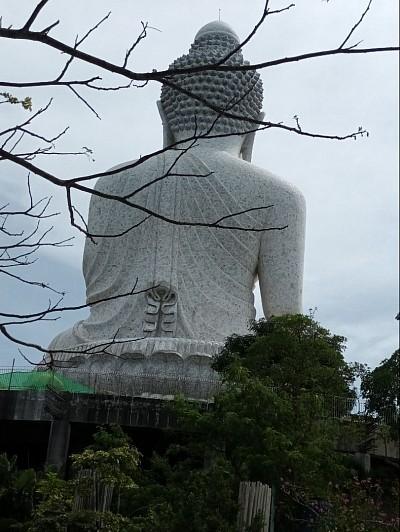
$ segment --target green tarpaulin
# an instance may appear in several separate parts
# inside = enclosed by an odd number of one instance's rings
[[[40,371],[24,372],[16,371],[11,373],[6,373],[0,374],[0,390],[46,390],[48,385],[55,387],[58,391],[66,391],[74,393],[93,393],[93,389],[89,387],[69,379],[53,371]]]

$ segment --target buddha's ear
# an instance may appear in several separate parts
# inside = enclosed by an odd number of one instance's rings
[[[248,162],[251,162],[253,148],[256,130],[252,130],[254,131],[248,133],[244,136],[244,140],[242,145],[240,154],[241,154],[242,159]],[[258,121],[262,121],[266,113],[262,112],[261,112],[257,118]],[[256,124],[254,124],[254,128],[256,128]]]
[[[171,129],[170,129],[167,117],[161,101],[159,99],[157,102],[157,106],[161,119],[163,127],[163,148],[165,148],[171,145],[175,142],[174,135]]]

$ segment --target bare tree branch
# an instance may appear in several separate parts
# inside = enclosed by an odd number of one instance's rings
[[[259,232],[273,230],[282,230],[288,227],[239,227],[234,224],[223,224],[232,218],[255,211],[270,209],[271,205],[257,206],[220,217],[210,222],[194,222],[190,220],[178,220],[162,215],[134,202],[133,198],[145,189],[164,179],[183,176],[174,170],[180,158],[202,139],[226,137],[228,134],[213,134],[212,129],[204,133],[196,132],[188,138],[144,156],[115,170],[75,177],[63,180],[29,161],[40,155],[76,154],[73,152],[55,151],[54,143],[64,135],[68,128],[51,138],[31,129],[33,121],[50,107],[51,101],[23,123],[0,132],[3,143],[0,149],[0,160],[8,160],[34,173],[54,185],[65,189],[71,225],[90,238],[122,236],[152,217],[177,226],[211,227],[243,231]],[[92,105],[80,92],[80,87],[101,91],[114,91],[134,86],[143,88],[150,80],[166,85],[199,102],[218,115],[252,124],[253,130],[276,128],[307,137],[340,140],[358,137],[368,133],[361,127],[355,132],[342,136],[308,132],[302,129],[297,115],[294,116],[295,126],[258,120],[249,119],[231,112],[236,102],[231,102],[222,109],[207,100],[180,87],[174,80],[177,75],[217,71],[243,71],[266,68],[331,56],[388,52],[399,52],[400,46],[360,48],[359,43],[348,45],[350,38],[361,24],[370,8],[373,0],[369,0],[367,7],[338,48],[316,51],[253,64],[237,65],[227,65],[226,61],[230,58],[252,39],[269,15],[289,10],[294,4],[273,11],[269,10],[269,0],[265,0],[261,17],[247,37],[232,51],[216,63],[187,68],[145,72],[136,72],[127,68],[129,60],[137,46],[147,36],[148,24],[142,22],[142,30],[125,54],[122,66],[113,63],[79,49],[81,44],[110,17],[110,12],[104,17],[71,46],[50,36],[50,32],[60,21],[55,22],[40,31],[32,31],[31,27],[49,0],[40,0],[26,22],[20,29],[2,28],[0,23],[0,38],[38,42],[47,47],[65,53],[68,58],[57,77],[49,81],[25,82],[0,81],[0,87],[66,87],[100,119],[99,115]],[[49,289],[59,294],[63,294],[43,283],[32,281],[12,272],[12,268],[26,266],[35,263],[34,253],[44,246],[64,246],[70,239],[49,243],[46,238],[51,228],[43,232],[39,231],[40,222],[55,215],[46,212],[50,199],[46,198],[34,203],[28,181],[30,203],[28,209],[12,211],[6,204],[0,210],[0,232],[14,242],[0,247],[0,272],[23,283]],[[72,190],[114,201],[143,212],[143,219],[117,235],[91,234],[85,220],[72,201]],[[85,182],[134,168],[148,160],[173,149],[177,155],[166,171],[123,197],[91,189]],[[50,351],[36,344],[18,340],[8,331],[7,326],[56,319],[57,312],[78,310],[107,301],[138,294],[133,290],[84,305],[60,307],[62,298],[54,304],[50,302],[44,310],[29,314],[0,313],[2,317],[13,321],[0,324],[0,331],[4,336],[18,344],[36,349],[49,355],[52,364],[57,351]],[[65,80],[70,65],[76,58],[105,72],[122,76],[128,83],[111,87],[99,85],[103,78],[97,75],[83,79]],[[18,215],[37,220],[35,227],[25,231],[6,226],[8,216]],[[46,144],[28,151],[20,147],[19,154],[16,150],[26,136]],[[104,344],[105,353],[113,343],[120,343],[115,339]],[[209,174],[192,176],[199,178],[209,178]],[[67,351],[59,351],[75,353],[74,349]]]
[[[16,325],[21,323],[21,320],[30,320],[36,318],[40,318],[54,313],[72,311],[82,310],[108,301],[112,301],[123,298],[148,292],[148,289],[140,290],[136,290],[138,279],[137,279],[135,284],[131,290],[127,292],[96,300],[89,303],[79,305],[59,307],[60,304],[63,299],[58,300],[55,304],[51,304],[44,310],[35,313],[23,314],[8,313],[0,312],[1,317],[17,319],[19,321],[13,322],[3,323],[3,325]],[[159,285],[155,285],[154,288]]]
[[[0,332],[8,339],[14,343],[25,347],[32,348],[46,355],[49,355],[50,361],[48,362],[45,361],[37,363],[31,361],[19,351],[23,358],[33,365],[39,366],[41,365],[49,367],[58,363],[59,368],[63,363],[54,359],[54,355],[62,353],[63,354],[77,354],[81,355],[86,354],[92,354],[94,347],[90,346],[85,349],[80,349],[78,350],[73,348],[58,350],[51,350],[44,348],[38,344],[30,342],[26,342],[12,335],[7,329],[5,325],[0,324]],[[96,344],[95,348],[97,353],[98,352],[109,355],[115,358],[123,357],[123,355],[118,355],[114,353],[107,352],[107,349],[113,346],[129,343],[141,340],[144,338],[140,338],[125,340],[120,340],[115,337],[114,338],[106,342]]]
[[[92,106],[88,103],[86,99],[81,96],[73,86],[69,86],[70,90],[90,109],[99,120],[101,120],[101,118],[99,115]]]
[[[35,20],[43,8],[48,2],[50,0],[41,0],[37,5],[29,18],[25,24],[22,29],[25,31],[28,31]]]
[[[268,209],[273,207],[273,205],[266,205],[268,206],[255,207],[247,209],[234,213],[221,217],[213,223],[217,224],[229,218],[236,217],[242,214],[247,214],[247,213],[261,210]],[[289,226],[286,225],[281,227],[280,226],[279,230],[282,230],[287,228]]]
[[[56,26],[61,22],[58,20],[56,21],[44,29],[42,31],[43,34],[47,34]]]
[[[89,30],[88,31],[81,39],[76,41],[75,46],[78,47],[82,42],[88,38],[90,34],[94,31],[104,22],[110,17],[111,13],[110,11],[106,16],[105,16],[94,26]]]
[[[296,4],[291,4],[283,8],[270,11],[268,11],[268,15],[277,14],[281,13],[285,11],[287,11],[296,6],[294,5]]]
[[[19,29],[0,28],[0,37],[11,39],[24,40],[39,42],[45,45],[58,50],[83,61],[97,66],[105,70],[122,76],[135,81],[148,81],[152,80],[161,83],[165,83],[165,77],[169,78],[175,74],[185,74],[208,71],[244,71],[265,68],[322,57],[337,55],[365,54],[387,52],[398,52],[400,47],[396,46],[392,46],[352,49],[354,48],[338,48],[307,53],[254,64],[244,65],[234,65],[230,66],[222,65],[207,65],[180,69],[176,70],[155,71],[144,73],[134,72],[128,69],[109,62],[96,56],[81,51],[47,35],[46,33],[40,32],[27,31],[23,29]]]
[[[101,80],[100,76],[96,76],[85,80],[80,80],[62,81],[57,78],[54,80],[47,81],[29,82],[12,82],[6,81],[0,82],[0,86],[6,87],[25,88],[34,87],[55,86],[59,86],[84,85],[88,86],[95,81]],[[97,87],[93,85],[91,88],[97,89],[101,90]]]
[[[238,52],[252,39],[264,22],[266,18],[270,13],[268,9],[269,1],[270,0],[266,0],[264,6],[262,14],[259,20],[253,29],[243,41],[230,52],[222,59],[214,64],[219,65],[223,65],[230,58]],[[293,3],[290,7],[285,8],[285,10],[295,5]]]
[[[42,177],[48,181],[56,185],[66,189],[68,204],[70,208],[71,224],[89,237],[87,232],[78,225],[76,223],[71,209],[72,203],[70,196],[71,189],[74,189],[107,199],[109,199],[136,209],[146,214],[171,224],[179,226],[204,227],[210,227],[252,232],[261,232],[275,230],[282,230],[282,227],[270,227],[266,228],[252,227],[244,227],[220,225],[218,220],[210,222],[195,222],[191,220],[185,220],[183,221],[170,218],[165,216],[139,204],[134,203],[123,197],[105,193],[95,189],[91,189],[72,180],[64,181],[43,170],[29,162],[21,159],[9,153],[0,148],[0,157],[10,160],[26,168],[30,171]],[[231,214],[230,218],[245,212],[245,211]],[[258,210],[268,208],[260,205]]]
[[[0,268],[0,273],[4,274],[10,277],[23,283],[23,284],[27,284],[29,285],[47,289],[51,291],[60,295],[64,295],[64,292],[58,291],[49,285],[42,282],[33,281],[28,279],[26,279],[18,275],[15,275],[4,269]]]
[[[37,344],[28,342],[25,342],[19,339],[18,339],[10,334],[7,329],[4,325],[0,324],[0,332],[8,339],[14,343],[28,347],[33,348],[43,353],[49,353],[49,351],[41,346]],[[20,352],[20,353],[30,364],[34,365],[36,364],[30,361]]]
[[[4,238],[0,246],[0,273],[20,282],[29,285],[47,289],[63,296],[63,293],[43,282],[32,280],[21,275],[10,271],[16,268],[31,266],[38,259],[34,256],[38,250],[44,247],[61,247],[68,246],[72,238],[68,238],[61,240],[48,240],[48,236],[54,228],[50,227],[41,232],[41,223],[46,219],[54,217],[57,213],[48,213],[47,210],[49,206],[51,198],[43,198],[36,202],[34,201],[30,184],[30,177],[28,174],[28,186],[29,204],[25,209],[15,210],[10,209],[8,203],[0,207],[0,233]],[[33,228],[21,228],[20,221],[23,223],[24,219],[37,220]],[[16,220],[20,227],[16,230],[9,229],[7,225],[12,216],[15,225]]]
[[[365,10],[362,14],[360,18],[350,31],[346,38],[345,39],[339,47],[339,49],[342,49],[348,41],[353,33],[362,22],[364,18],[369,10],[372,3],[372,0],[369,0],[369,2],[366,9]]]
[[[133,51],[140,42],[142,40],[147,36],[147,31],[148,23],[143,23],[141,20],[142,29],[141,33],[139,35],[136,40],[132,45],[127,51],[125,55],[124,61],[122,65],[124,69],[127,65],[130,56]]]

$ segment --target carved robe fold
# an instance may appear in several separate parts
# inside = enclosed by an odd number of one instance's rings
[[[302,277],[302,250],[304,246],[304,225],[302,213],[296,208],[289,212],[294,189],[288,185],[283,187],[274,176],[223,152],[194,150],[187,153],[173,151],[151,158],[144,164],[99,179],[95,189],[104,194],[128,200],[139,208],[93,195],[90,206],[88,228],[92,237],[86,240],[83,262],[83,269],[87,290],[87,302],[91,305],[90,316],[55,338],[49,348],[60,349],[81,344],[128,338],[174,338],[223,342],[231,333],[244,334],[248,329],[248,324],[255,316],[253,287],[259,273],[262,293],[267,297],[270,290],[267,269],[274,277],[275,259],[267,259],[273,247],[280,246],[279,263],[287,252],[288,268],[280,266],[280,284],[284,285],[285,277]],[[279,242],[285,230],[256,232],[200,226],[218,221],[221,226],[263,229],[293,224],[301,229],[287,231],[285,239]],[[288,303],[288,310],[296,310],[301,299],[298,288],[293,287],[293,300]],[[279,293],[271,292],[272,313],[274,313],[274,299],[279,297]],[[180,223],[171,223],[151,213]],[[249,209],[254,209],[244,214],[236,214]],[[302,235],[303,242],[294,243]],[[278,314],[286,309],[275,308]]]

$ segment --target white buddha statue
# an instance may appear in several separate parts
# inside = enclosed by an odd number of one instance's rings
[[[251,120],[261,119],[262,87],[259,75],[255,71],[209,72],[173,75],[168,81],[206,100],[214,109],[167,85],[163,86],[159,106],[164,128],[164,145],[174,147],[134,167],[115,172],[98,180],[96,191],[128,199],[140,208],[92,195],[87,229],[93,237],[86,240],[83,262],[90,316],[56,337],[50,345],[55,360],[98,370],[105,367],[128,373],[153,372],[157,374],[192,374],[201,379],[211,375],[210,360],[220,349],[228,335],[247,333],[249,321],[255,318],[253,288],[258,277],[265,316],[301,312],[305,217],[305,205],[301,193],[289,183],[249,163],[256,126]],[[237,47],[239,39],[227,24],[217,21],[207,25],[199,31],[188,54],[175,61],[170,68],[175,69],[214,63]],[[230,65],[245,65],[241,51],[237,51],[223,64]],[[216,112],[215,107],[238,118],[233,118]],[[209,227],[219,219],[218,227]],[[197,135],[196,142],[187,141]]]

